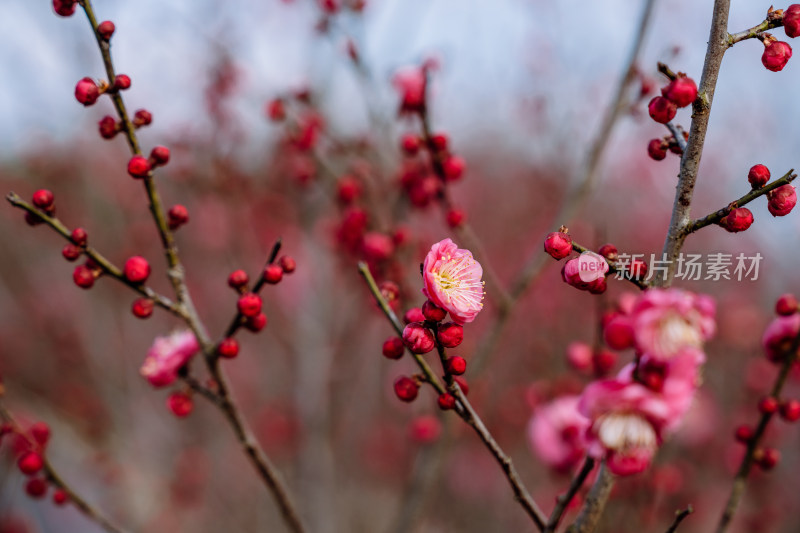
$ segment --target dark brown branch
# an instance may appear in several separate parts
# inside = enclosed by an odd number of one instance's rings
[[[754,462],[754,455],[774,413],[764,412],[761,417],[752,437],[748,442],[745,455],[734,478],[732,489],[729,498],[721,516],[716,533],[724,533],[730,524],[737,509],[745,490],[747,478]],[[771,390],[770,396],[778,399],[787,380],[789,374],[797,358],[797,353],[800,348],[800,335],[797,335],[786,352],[778,374]]]
[[[727,28],[730,0],[715,0],[709,40],[697,97],[693,105],[693,113],[688,142],[682,156],[679,176],[669,229],[664,243],[663,252],[668,262],[666,275],[656,282],[661,285],[670,286],[675,273],[676,257],[680,253],[686,236],[685,231],[690,221],[690,208],[706,135],[714,93],[722,60],[728,45],[728,35]]]
[[[677,511],[673,522],[669,528],[665,533],[675,533],[682,521],[695,511],[690,504],[685,510]]]
[[[729,205],[702,218],[693,221],[687,225],[684,231],[686,236],[707,226],[718,223],[731,212],[731,205],[741,207],[777,188],[790,183],[798,176],[793,173],[792,169],[779,179],[774,181],[759,189],[754,189]]]
[[[565,493],[558,496],[555,507],[551,513],[546,527],[543,533],[550,533],[555,531],[566,509],[574,497],[583,486],[588,476],[595,466],[595,460],[591,457],[587,456],[581,468],[571,481],[570,485]]]
[[[568,528],[568,533],[591,533],[595,528],[605,508],[609,496],[614,485],[615,479],[603,462],[600,467],[595,482],[586,498],[584,505],[575,523]]]

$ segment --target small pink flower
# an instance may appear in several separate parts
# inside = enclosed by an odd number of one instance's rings
[[[199,351],[200,347],[192,331],[180,331],[172,334],[168,337],[157,337],[148,352],[140,371],[141,375],[147,379],[154,387],[161,387],[173,383],[177,378],[177,371],[189,361],[193,355]]]
[[[530,421],[527,432],[529,442],[532,448],[544,462],[556,470],[564,472],[569,470],[576,465],[585,454],[583,435],[589,427],[589,420],[577,411],[579,396],[562,396],[545,405],[538,407]]]
[[[424,293],[434,304],[450,313],[451,318],[458,324],[472,322],[483,307],[482,301],[484,296],[481,265],[474,260],[470,251],[458,248],[449,238],[434,244],[425,259],[423,267]]]
[[[680,353],[686,348],[700,348],[703,342],[715,333],[715,304],[709,297],[675,289],[651,289],[641,295],[634,306],[631,315],[637,350],[658,360],[666,360]]]

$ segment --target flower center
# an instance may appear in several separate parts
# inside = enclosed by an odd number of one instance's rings
[[[599,418],[596,423],[598,437],[605,448],[619,452],[624,452],[635,449],[654,449],[658,443],[655,431],[650,423],[640,415],[632,413],[609,413]]]
[[[689,347],[699,347],[703,344],[700,331],[684,318],[676,314],[670,314],[661,321],[658,328],[658,333],[655,340],[660,352],[671,355],[675,355],[684,348]]]
[[[445,294],[449,302],[455,300],[456,304],[472,308],[482,308],[484,295],[483,287],[484,283],[475,275],[477,263],[468,254],[455,257],[449,255],[444,257],[439,269],[433,273],[436,283]]]

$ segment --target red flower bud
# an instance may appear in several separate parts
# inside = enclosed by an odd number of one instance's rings
[[[99,88],[93,79],[88,77],[85,77],[76,84],[75,92],[75,96],[79,103],[83,104],[85,106],[90,106],[94,104],[100,96],[100,92]]]
[[[127,169],[130,175],[135,178],[145,178],[151,170],[151,165],[147,158],[140,155],[134,155],[129,161]]]
[[[665,159],[669,145],[661,139],[653,139],[648,142],[647,150],[649,157],[654,160],[659,161]]]
[[[117,74],[114,79],[113,88],[117,90],[126,90],[130,88],[131,84],[131,80],[129,76],[124,74]]]
[[[168,216],[168,225],[171,230],[175,230],[189,221],[189,216],[187,208],[179,203],[170,208],[167,214]]]
[[[34,192],[32,196],[32,202],[34,206],[46,212],[52,212],[54,205],[54,196],[52,192],[45,189],[41,189]]]
[[[183,392],[175,392],[170,395],[167,400],[167,408],[177,417],[182,418],[188,416],[193,411],[193,402],[191,396]]]
[[[462,176],[465,170],[466,166],[464,159],[458,156],[451,155],[445,159],[442,165],[445,181],[451,182],[459,180]]]
[[[402,357],[405,351],[405,346],[403,340],[398,337],[390,337],[383,343],[382,352],[383,356],[389,359],[398,359]]]
[[[792,185],[786,184],[767,193],[768,203],[768,211],[774,216],[784,216],[790,213],[797,203],[797,197],[795,189]]]
[[[253,293],[248,293],[239,297],[237,304],[238,311],[245,317],[252,317],[258,315],[262,309],[262,299],[257,295]]]
[[[456,376],[464,374],[466,370],[467,364],[466,360],[459,356],[451,356],[446,361],[446,369],[449,374]]]
[[[268,118],[273,121],[276,122],[282,121],[286,115],[284,103],[282,99],[277,98],[268,102],[266,108],[266,113]]]
[[[447,348],[454,348],[460,345],[463,340],[463,327],[460,325],[453,322],[448,322],[438,327],[438,338],[442,345]]]
[[[786,35],[791,38],[797,37],[800,33],[800,4],[792,4],[784,11],[783,24]]]
[[[403,331],[403,340],[406,346],[412,353],[419,354],[424,354],[430,352],[435,347],[435,341],[433,333],[420,322],[412,322],[405,327]]]
[[[758,189],[763,187],[769,180],[771,176],[769,169],[764,164],[755,164],[749,171],[748,176],[748,180],[753,189]]]
[[[44,464],[42,457],[39,453],[30,451],[19,457],[17,464],[21,472],[26,475],[33,475],[39,472],[43,468]]]
[[[144,109],[140,109],[135,112],[133,120],[134,127],[139,127],[143,126],[148,125],[152,122],[152,114],[148,111]]]
[[[98,126],[99,132],[102,138],[106,139],[110,139],[114,138],[119,131],[118,125],[116,120],[112,116],[109,115],[105,116],[99,121]]]
[[[401,139],[401,148],[407,155],[412,156],[416,155],[418,153],[420,146],[420,142],[418,137],[412,134],[405,134]]]
[[[237,357],[239,353],[239,344],[237,340],[233,338],[226,338],[221,341],[217,347],[217,352],[219,356],[224,358],[231,359]]]
[[[283,275],[283,269],[278,265],[274,264],[270,264],[265,267],[263,274],[263,278],[265,282],[271,284],[275,284],[279,283],[282,279]]]
[[[412,379],[405,376],[400,376],[394,383],[394,389],[395,393],[399,399],[405,402],[412,402],[418,396],[419,385]]]
[[[449,410],[455,408],[456,402],[456,398],[452,395],[448,393],[443,393],[437,398],[437,403],[440,409],[445,410]]]
[[[98,24],[97,30],[101,38],[107,41],[111,38],[115,30],[115,26],[113,22],[109,21],[104,21]]]
[[[688,106],[697,98],[698,90],[694,80],[683,75],[679,75],[676,79],[672,80],[662,91],[662,95],[674,103],[677,107],[682,108]]]
[[[769,70],[775,72],[782,70],[785,66],[792,55],[792,49],[788,43],[779,41],[773,41],[765,39],[764,44],[765,48],[762,57],[762,64]]]
[[[677,110],[677,106],[673,102],[662,96],[657,96],[651,100],[648,106],[648,110],[650,115],[653,120],[659,123],[665,124],[671,121],[675,117]]]
[[[249,280],[247,273],[243,270],[235,270],[229,275],[227,283],[230,287],[235,289],[239,289],[246,286]]]
[[[545,252],[555,259],[559,260],[569,256],[572,250],[572,238],[565,232],[558,231],[548,234],[544,242],[544,248]]]
[[[416,307],[410,309],[405,312],[403,316],[403,320],[405,324],[409,324],[413,322],[424,322],[425,317],[420,308]]]
[[[155,146],[151,151],[150,158],[153,162],[153,166],[162,166],[167,164],[170,158],[170,151],[167,147],[161,146]]]
[[[27,494],[32,497],[37,499],[42,497],[46,494],[48,486],[46,480],[39,478],[31,478],[26,484],[25,489]]]
[[[133,283],[143,283],[149,277],[151,270],[150,266],[146,259],[140,256],[134,256],[127,259],[123,267],[123,273],[126,278]]]
[[[84,289],[88,289],[93,286],[95,279],[94,271],[85,265],[78,265],[73,272],[73,279],[76,285]]]
[[[776,303],[775,309],[777,314],[783,316],[788,316],[798,312],[798,299],[792,294],[787,293],[780,296]]]
[[[720,221],[720,225],[728,231],[732,233],[744,231],[750,227],[754,220],[753,215],[748,208],[734,208],[727,216]]]
[[[783,419],[789,422],[794,422],[800,419],[800,401],[794,399],[790,399],[783,402],[780,407],[780,414]]]
[[[143,319],[149,318],[152,314],[154,309],[154,303],[152,299],[146,298],[139,298],[133,302],[132,307],[132,312],[134,316],[138,318]]]
[[[435,322],[441,322],[447,316],[447,311],[439,307],[434,304],[428,299],[423,305],[422,309],[422,313],[425,319]]]
[[[296,268],[296,262],[292,257],[288,256],[283,256],[279,259],[278,263],[286,274],[290,274],[294,272]]]

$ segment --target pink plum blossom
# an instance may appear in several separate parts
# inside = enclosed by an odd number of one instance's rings
[[[700,348],[703,342],[715,333],[715,306],[710,297],[676,289],[651,289],[642,294],[632,309],[631,318],[635,336],[635,345],[639,353],[645,353],[658,360],[666,360],[680,353],[686,348]]]
[[[148,352],[140,371],[141,375],[149,381],[154,387],[162,387],[173,383],[177,378],[177,371],[190,360],[193,355],[199,351],[200,347],[192,331],[185,330],[172,333],[169,337],[157,337]]]
[[[481,265],[473,259],[471,252],[460,248],[448,238],[434,244],[424,260],[423,271],[424,288],[423,293],[436,305],[449,313],[453,321],[461,325],[473,321],[483,306],[482,300],[484,296]]]
[[[528,426],[528,440],[535,453],[547,464],[558,471],[569,471],[585,454],[585,448],[583,436],[589,427],[589,420],[578,411],[579,396],[563,396],[537,408]]]

